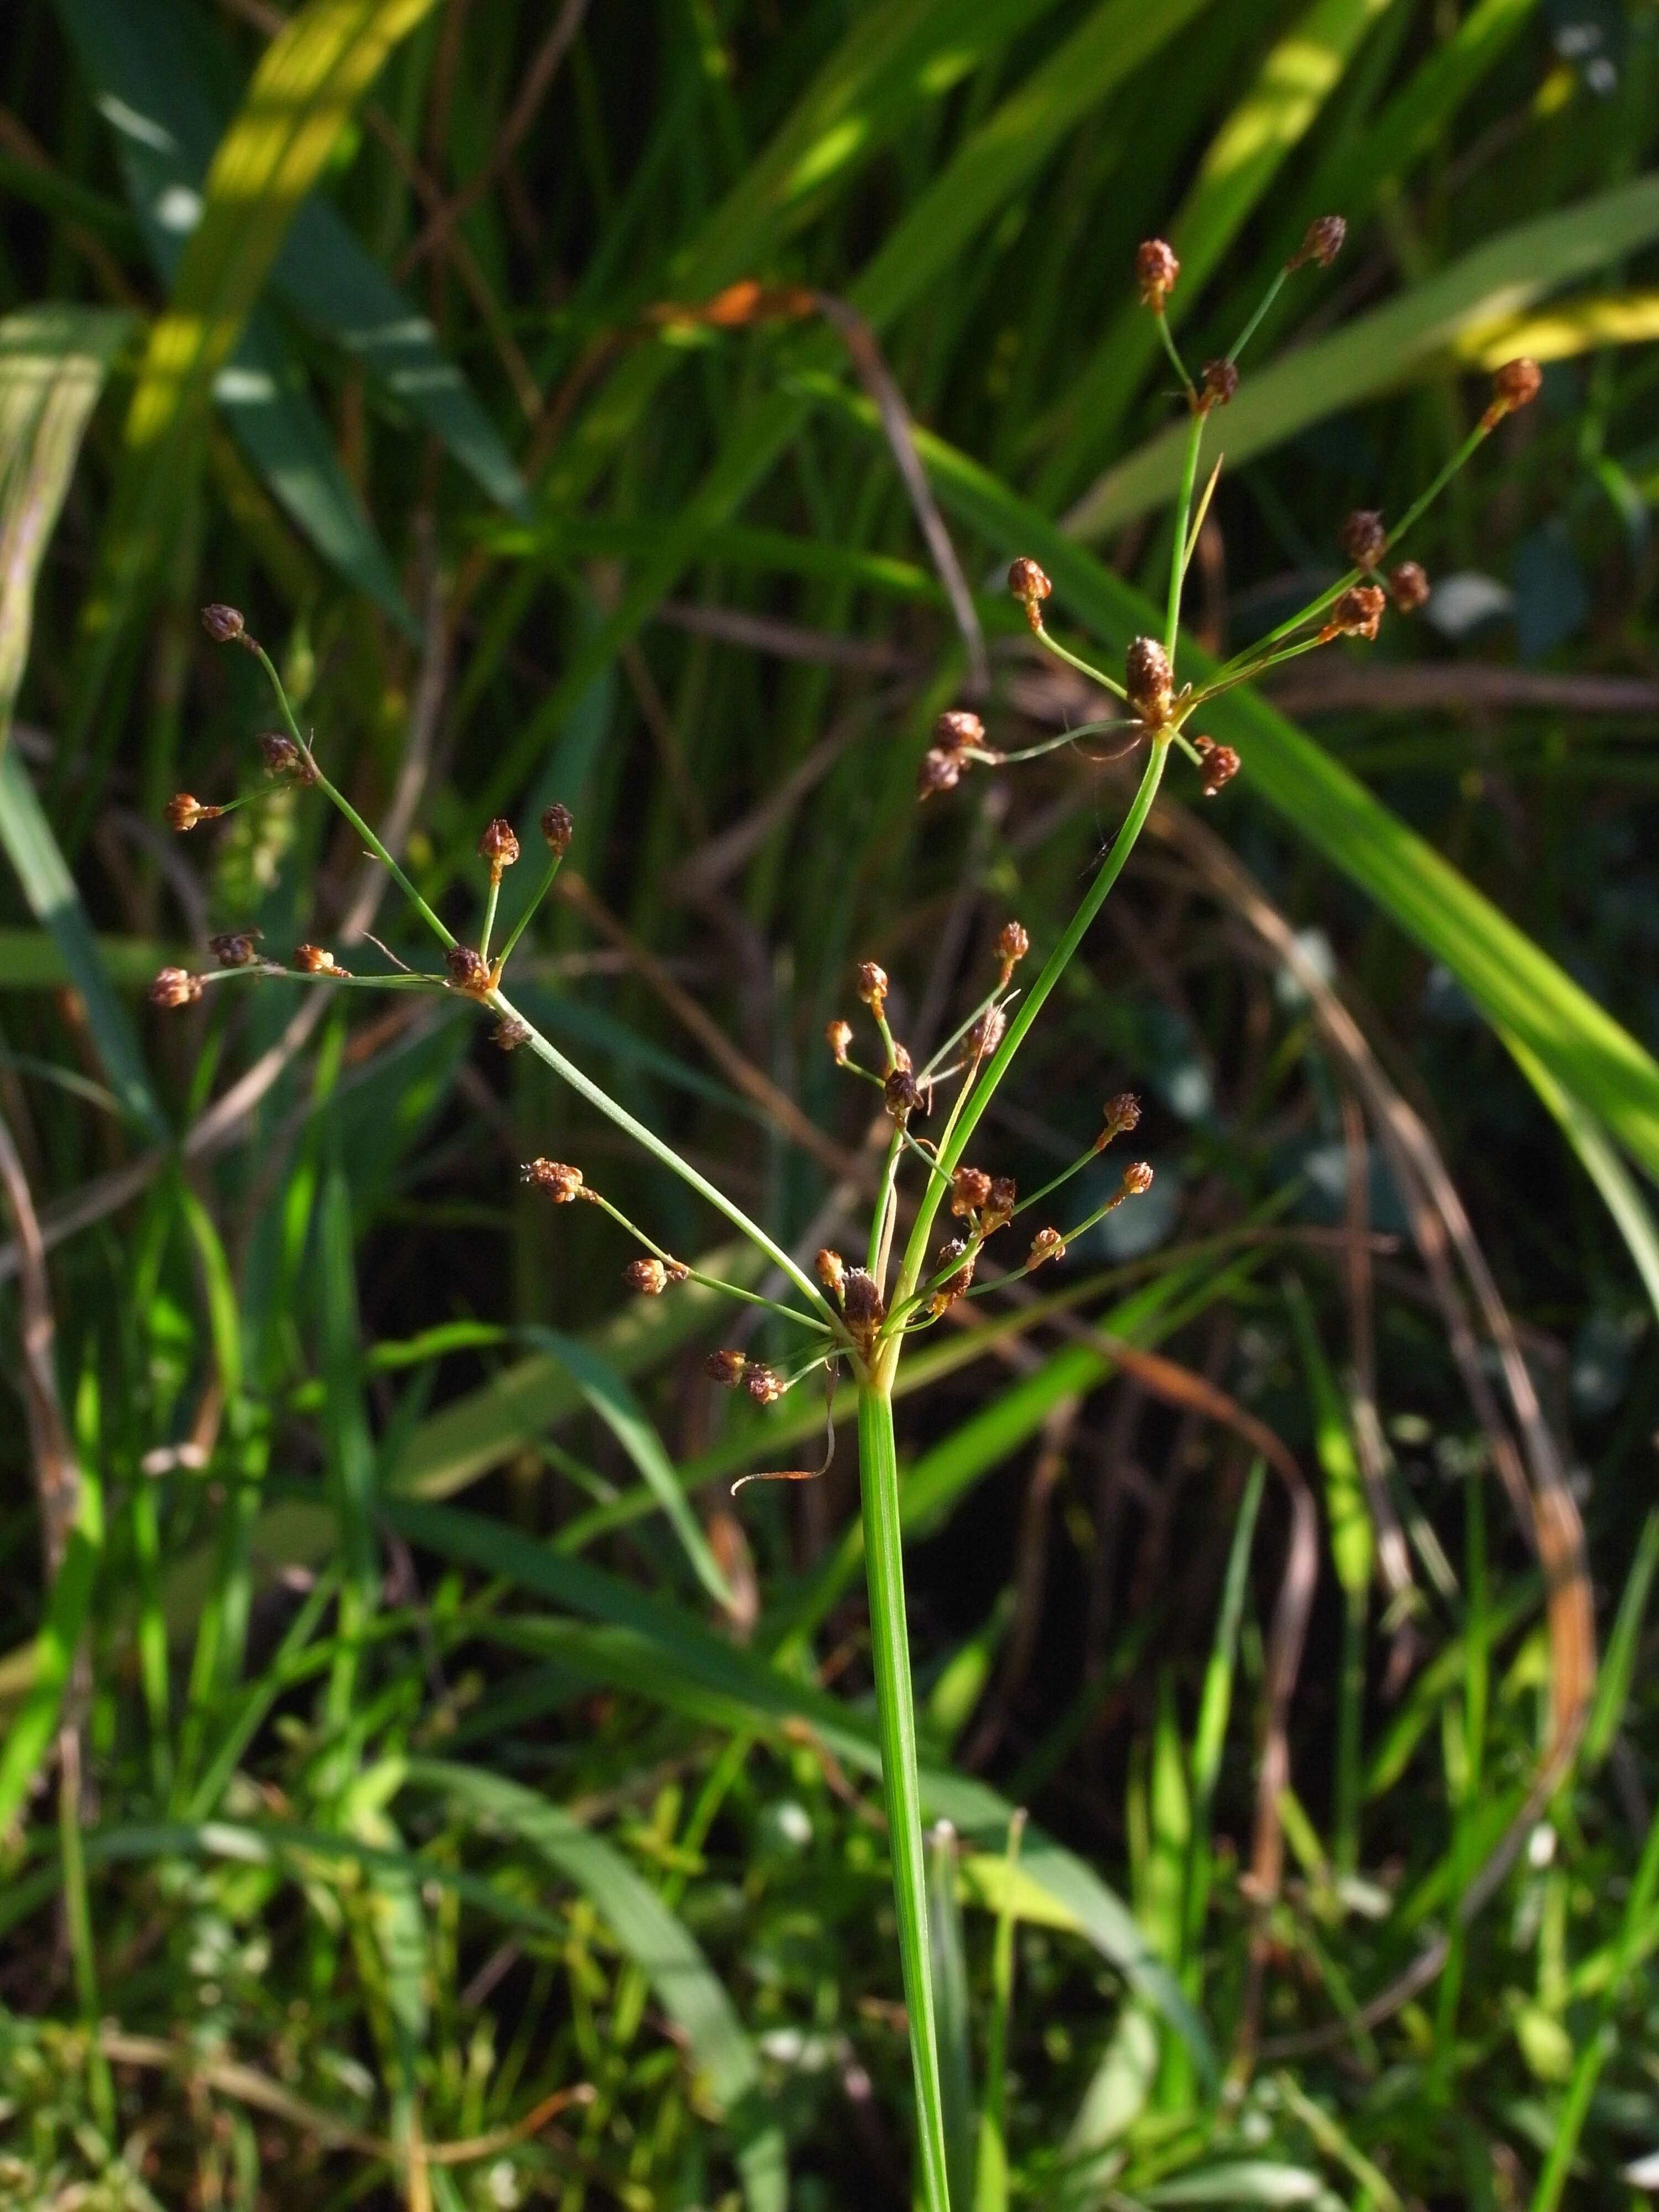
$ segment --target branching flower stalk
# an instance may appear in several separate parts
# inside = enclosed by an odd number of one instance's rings
[[[1148,240],[1137,255],[1136,279],[1178,379],[1189,423],[1172,524],[1163,634],[1131,641],[1120,678],[1050,634],[1043,613],[1053,587],[1034,559],[1015,559],[1008,581],[1037,647],[1123,703],[1127,712],[1006,754],[990,744],[979,714],[960,708],[940,716],[920,774],[923,800],[947,793],[973,769],[1011,769],[1090,735],[1119,733],[1146,757],[1133,800],[1072,917],[1030,985],[1016,991],[1013,977],[1031,951],[1027,930],[1011,920],[994,942],[995,977],[957,1028],[919,1069],[889,1019],[890,979],[874,961],[858,968],[855,986],[873,1030],[874,1066],[853,1056],[854,1025],[837,1018],[825,1032],[836,1063],[878,1091],[891,1125],[859,1266],[825,1249],[810,1275],[764,1228],[556,1047],[504,990],[507,965],[557,875],[575,826],[563,805],[549,806],[539,823],[545,856],[538,890],[497,951],[491,948],[504,872],[520,860],[520,840],[505,819],[488,823],[477,848],[489,875],[477,945],[460,941],[321,766],[294,714],[276,667],[233,607],[204,609],[209,635],[252,653],[265,672],[285,727],[258,740],[268,775],[326,799],[391,874],[441,949],[441,970],[352,974],[325,947],[303,944],[286,963],[267,957],[252,927],[212,939],[216,971],[161,970],[150,994],[163,1006],[198,1003],[210,988],[254,975],[321,987],[459,995],[493,1018],[492,1039],[504,1049],[526,1048],[581,1098],[712,1206],[781,1274],[796,1302],[782,1304],[684,1263],[567,1164],[538,1158],[525,1165],[524,1181],[555,1205],[593,1203],[640,1249],[623,1273],[636,1295],[660,1297],[689,1281],[767,1313],[797,1333],[798,1357],[782,1367],[725,1347],[705,1362],[710,1379],[769,1406],[809,1376],[823,1374],[831,1407],[836,1372],[848,1370],[857,1388],[860,1465],[872,1644],[891,1862],[916,2100],[921,2197],[927,2212],[948,2212],[944,2106],[934,2014],[919,1763],[906,1615],[894,1386],[907,1342],[966,1298],[979,1298],[1065,1257],[1067,1246],[1152,1185],[1152,1167],[1132,1159],[1110,1194],[1068,1227],[1039,1226],[1019,1259],[976,1281],[991,1243],[1139,1124],[1139,1103],[1126,1092],[1107,1101],[1098,1133],[1059,1175],[1022,1198],[1012,1177],[967,1159],[992,1101],[1134,851],[1176,746],[1199,765],[1202,791],[1212,798],[1240,769],[1238,755],[1188,726],[1206,702],[1287,659],[1344,636],[1374,639],[1389,602],[1410,613],[1429,596],[1428,578],[1413,561],[1383,571],[1389,553],[1501,419],[1536,395],[1540,372],[1526,361],[1500,368],[1478,426],[1394,529],[1370,511],[1349,516],[1340,536],[1352,568],[1337,582],[1197,687],[1178,681],[1182,587],[1219,475],[1218,461],[1197,494],[1205,428],[1238,388],[1238,357],[1285,283],[1303,265],[1329,266],[1343,240],[1340,218],[1316,222],[1228,355],[1189,374],[1164,316],[1180,263],[1163,240]],[[185,833],[262,794],[209,805],[181,792],[167,809],[173,827]],[[947,1203],[958,1231],[935,1245],[939,1208]],[[805,1480],[820,1469],[788,1469],[763,1479]],[[896,1267],[892,1255],[906,1208],[911,1217]]]

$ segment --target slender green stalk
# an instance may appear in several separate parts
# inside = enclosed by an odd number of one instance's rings
[[[478,948],[480,957],[487,960],[500,896],[501,880],[500,873],[492,870],[488,890]]]
[[[542,879],[495,957],[495,969],[497,975],[502,970],[527,926],[539,908],[550,890],[562,861],[563,852],[551,854]]]
[[[1034,634],[1047,650],[1055,657],[1119,698],[1127,701],[1127,694],[1124,685],[1093,665],[1060,644],[1045,626],[1040,626]]]
[[[1024,1810],[1016,1810],[1009,1824],[1006,1858],[1006,1884],[999,1912],[993,1954],[993,2005],[987,2039],[984,2092],[977,2147],[974,2212],[1006,2212],[1008,2198],[1008,2163],[1006,2144],[1006,2056],[1015,1971],[1016,1869],[1025,1820]]]
[[[99,2040],[100,2010],[94,1948],[82,1840],[80,1738],[75,1729],[64,1728],[59,1737],[59,1829],[64,1923],[83,2027],[88,2039],[87,2066],[89,2099],[97,2122],[112,2151],[117,2142],[117,2112],[111,2071]]]
[[[940,1147],[939,1164],[945,1176],[958,1164],[977,1123],[1040,1011],[1080,946],[1107,896],[1120,876],[1149,816],[1161,781],[1169,748],[1168,739],[1159,735],[1153,738],[1146,767],[1127,816],[1075,915],[1007,1028],[980,1082],[961,1103],[961,1109]],[[918,1209],[896,1288],[895,1304],[910,1297],[921,1277],[944,1185],[931,1182]]]
[[[1169,327],[1166,314],[1161,307],[1155,313],[1157,329],[1165,353],[1181,381],[1182,388],[1189,398],[1194,394],[1193,381],[1176,344]]]
[[[1236,364],[1238,358],[1279,296],[1291,272],[1288,265],[1281,266],[1261,301],[1226,356],[1228,361]]]
[[[570,1061],[497,988],[488,994],[487,1003],[507,1019],[521,1022],[528,1031],[527,1048],[580,1096],[665,1166],[702,1196],[786,1274],[816,1311],[832,1324],[836,1321],[819,1288],[787,1253],[729,1198],[644,1124],[638,1121]]]
[[[1173,659],[1179,625],[1188,532],[1206,417],[1201,409],[1194,408],[1191,416],[1175,516],[1164,643],[1166,653]]]
[[[931,1959],[927,1877],[903,1578],[896,1455],[890,1394],[880,1381],[861,1384],[859,1397],[860,1474],[873,1667],[893,1881],[916,2100],[919,2160],[925,2212],[950,2212],[945,2124]]]

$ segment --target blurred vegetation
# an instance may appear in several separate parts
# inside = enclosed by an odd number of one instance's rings
[[[988,644],[994,742],[1035,741],[1084,718],[1090,695],[1038,660],[1000,571],[1022,551],[1055,577],[1060,631],[1119,653],[1158,592],[1175,480],[1169,374],[1131,271],[1140,239],[1170,236],[1184,263],[1171,313],[1188,359],[1220,352],[1314,216],[1340,209],[1343,258],[1273,307],[1231,408],[1189,598],[1199,642],[1224,655],[1336,576],[1343,515],[1399,514],[1473,425],[1499,362],[1538,356],[1541,404],[1504,426],[1412,539],[1436,593],[1412,621],[1337,647],[1214,722],[1243,771],[1212,806],[1176,773],[1149,834],[990,1123],[999,1170],[1045,1181],[1126,1087],[1145,1101],[1149,1195],[977,1334],[941,1328],[899,1407],[955,2204],[1628,2207],[1659,2185],[1659,1792],[1649,1589],[1659,1561],[1659,7],[1652,0],[13,0],[0,22],[0,1146],[14,1407],[0,1520],[0,2202],[27,2206],[809,2207],[908,2201],[910,2090],[872,1718],[851,1430],[818,1482],[726,1493],[736,1475],[822,1433],[821,1402],[761,1410],[716,1395],[702,1358],[735,1340],[696,1289],[630,1300],[627,1251],[593,1208],[555,1214],[515,1186],[533,1154],[571,1158],[672,1250],[706,1255],[726,1233],[526,1055],[497,1053],[462,1007],[262,987],[161,1013],[141,987],[230,927],[413,957],[407,922],[348,836],[286,787],[182,841],[162,810],[181,786],[213,804],[253,788],[269,705],[251,662],[215,650],[197,610],[246,610],[331,768],[457,928],[482,900],[475,842],[497,812],[576,816],[572,893],[526,936],[521,997],[562,1048],[786,1241],[829,1242],[874,1158],[821,1037],[878,959],[907,1033],[938,1040],[981,994],[998,928],[1050,945],[1129,787],[1111,761],[1064,749],[916,805],[932,720],[971,676],[970,653],[899,462],[919,454]],[[1311,1614],[1293,1679],[1276,1679],[1277,1620],[1311,1572]],[[918,427],[896,453],[871,392],[901,392]],[[735,1601],[717,1605],[671,1475]]]

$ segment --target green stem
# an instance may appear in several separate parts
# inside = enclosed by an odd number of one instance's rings
[[[1277,299],[1291,272],[1287,265],[1279,269],[1260,303],[1225,357],[1234,365]]]
[[[769,1298],[706,1273],[695,1267],[686,1267],[686,1279],[727,1297],[760,1307],[821,1335],[827,1332],[823,1323]],[[673,1267],[685,1266],[627,1217],[616,1206],[589,1185],[584,1185],[582,1193],[665,1265]]]
[[[1179,625],[1188,532],[1206,416],[1200,410],[1194,409],[1190,421],[1175,519],[1164,644],[1166,653],[1173,658]]]
[[[814,1310],[834,1327],[836,1319],[818,1286],[775,1242],[738,1206],[644,1124],[639,1121],[563,1055],[497,988],[488,994],[487,1002],[506,1018],[520,1022],[528,1031],[527,1047],[589,1103],[641,1146],[647,1153],[702,1195],[786,1274]]]
[[[514,926],[495,959],[495,966],[497,973],[502,970],[525,930],[550,891],[561,866],[563,854],[551,855],[541,882]]]
[[[488,961],[489,943],[494,927],[500,896],[501,879],[499,872],[492,871],[489,882],[478,949],[481,957]]]
[[[1190,400],[1194,395],[1194,386],[1170,331],[1165,313],[1160,307],[1155,316],[1158,331],[1165,352],[1181,381],[1182,390]]]
[[[927,2212],[949,2212],[944,2106],[937,2039],[917,1750],[903,1583],[896,1455],[890,1395],[883,1382],[866,1382],[859,1389],[860,1469],[872,1656],[894,1890],[915,2091],[922,2202]]]
[[[1103,902],[1121,874],[1149,815],[1161,781],[1169,748],[1167,738],[1154,737],[1146,766],[1128,815],[1070,924],[1010,1023],[1002,1041],[939,1147],[939,1165],[947,1177],[959,1163],[975,1127],[1024,1037],[1085,937]],[[931,1182],[919,1207],[896,1289],[896,1306],[913,1293],[922,1269],[944,1184]]]
[[[1045,627],[1040,625],[1034,634],[1041,644],[1053,655],[1119,698],[1127,701],[1127,694],[1123,684],[1060,644]]]

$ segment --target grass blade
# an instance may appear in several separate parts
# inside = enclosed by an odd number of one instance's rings
[[[80,1472],[77,1508],[35,1644],[32,1679],[0,1752],[0,1833],[5,1832],[21,1805],[52,1741],[88,1615],[104,1547],[103,1492],[90,1467]]]
[[[951,2201],[965,2212],[974,2196],[975,2152],[969,1996],[964,1940],[957,1886],[956,1837],[948,1822],[941,1822],[928,1838],[928,1916],[939,2048],[947,2168]]]
[[[447,1761],[413,1759],[405,1771],[411,1784],[434,1790],[479,1825],[520,1841],[589,1897],[623,1948],[646,1975],[667,2014],[682,2029],[691,2054],[721,2106],[734,2137],[746,2202],[753,2212],[781,2212],[788,2199],[783,2133],[768,2110],[754,2051],[720,1984],[685,1928],[612,1846],[526,1788],[495,1775]]]

